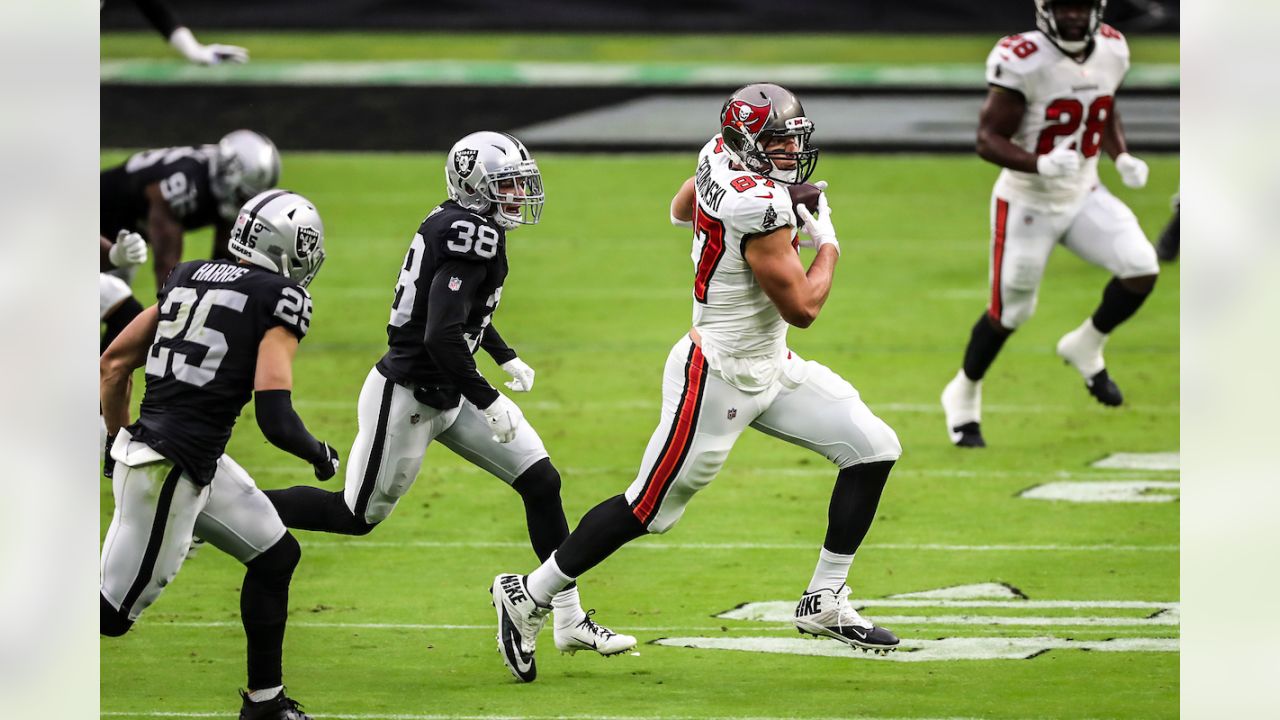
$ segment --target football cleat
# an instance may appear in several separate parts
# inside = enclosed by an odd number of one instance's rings
[[[1106,372],[1102,351],[1108,336],[1098,331],[1088,318],[1080,327],[1064,335],[1057,344],[1057,354],[1068,364],[1076,368],[1085,380],[1086,390],[1102,404],[1114,407],[1122,404],[1123,398],[1118,388]]]
[[[285,691],[281,690],[274,698],[260,702],[254,702],[250,700],[247,692],[240,691],[243,702],[239,716],[240,720],[312,720],[311,716],[304,713],[299,703],[287,696]]]
[[[554,628],[555,647],[562,652],[573,654],[580,650],[591,650],[607,657],[628,651],[635,647],[637,641],[635,637],[616,633],[605,627],[599,625],[591,619],[596,611],[592,609],[587,611],[580,621],[562,626],[557,623]]]
[[[848,601],[849,587],[843,584],[839,590],[824,588],[804,594],[797,606],[794,621],[799,633],[832,638],[856,648],[884,653],[896,649],[899,643],[898,637],[885,628],[876,626],[857,612]]]
[[[1104,368],[1085,383],[1090,394],[1102,404],[1112,407],[1117,407],[1123,404],[1123,396],[1120,390]]]
[[[944,411],[949,440],[958,447],[982,448],[986,446],[980,431],[982,381],[973,381],[968,379],[961,369],[942,391],[941,400]]]
[[[497,640],[498,648],[507,667],[517,679],[523,682],[532,682],[536,677],[535,651],[537,635],[543,627],[550,612],[550,608],[540,606],[529,596],[524,576],[512,574],[501,574],[496,576],[490,589],[493,604],[496,610],[498,623]]]

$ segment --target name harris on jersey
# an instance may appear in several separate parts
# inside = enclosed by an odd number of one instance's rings
[[[718,212],[721,203],[727,191],[723,186],[713,180],[711,176],[712,170],[708,160],[704,155],[696,172],[695,183],[699,199],[705,202],[709,209],[714,212]]]
[[[201,266],[192,276],[192,281],[203,282],[212,282],[223,283],[232,282],[238,279],[248,272],[250,268],[244,266],[218,263],[211,263]]]

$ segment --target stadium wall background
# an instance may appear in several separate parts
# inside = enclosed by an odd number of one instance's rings
[[[652,32],[810,32],[819,27],[824,32],[975,32],[1004,34],[1025,29],[1032,17],[1032,0],[915,0],[911,2],[884,2],[880,0],[791,0],[781,5],[775,0],[645,0],[641,2],[599,2],[595,0],[543,0],[517,4],[506,0],[200,0],[186,0],[175,5],[182,20],[197,28],[272,30],[309,29],[336,30],[412,30]],[[1178,33],[1180,9],[1176,0],[1110,0],[1106,18],[1124,32]],[[136,6],[126,0],[108,0],[100,15],[103,30],[147,28]]]

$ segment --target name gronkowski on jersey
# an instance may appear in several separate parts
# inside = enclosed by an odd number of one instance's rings
[[[145,191],[150,184],[158,183],[159,191],[182,226],[189,230],[212,225],[220,219],[233,221],[237,208],[231,208],[229,217],[224,217],[220,202],[213,191],[211,171],[217,149],[215,145],[163,148],[138,152],[121,165],[101,171],[100,179],[100,234],[112,240],[120,229],[139,230],[148,213],[149,205]]]
[[[492,315],[499,304],[508,270],[505,230],[489,217],[476,214],[449,200],[436,207],[422,222],[405,257],[396,287],[387,330],[389,348],[376,367],[387,378],[402,384],[434,391],[435,402],[455,407],[459,393],[481,409],[497,398],[497,391],[480,375],[472,356],[482,344],[501,362],[515,356],[508,348],[504,356],[494,346],[496,335],[491,328]],[[428,347],[429,336],[435,341]]]
[[[177,265],[159,293],[159,325],[145,365],[146,385],[139,418],[129,432],[184,469],[201,485],[210,482],[241,410],[250,399],[253,391],[259,345],[266,332],[277,325],[286,328],[300,340],[307,334],[312,314],[312,298],[305,289],[292,280],[265,269],[224,260],[214,261],[200,260]]]
[[[1049,153],[1060,141],[1070,143],[1085,156],[1081,172],[1071,177],[1045,178],[1037,174],[1004,169],[998,182],[999,191],[1051,205],[1071,205],[1098,183],[1097,166],[1105,130],[1110,120],[1115,94],[1129,69],[1129,50],[1123,35],[1105,23],[1096,36],[1091,54],[1081,63],[1059,50],[1042,32],[1036,31],[1002,38],[987,58],[987,83],[1021,93],[1026,101],[1026,110],[1019,129],[1011,140],[1018,146],[1037,155]]]
[[[786,324],[776,307],[760,286],[745,257],[746,236],[771,232],[781,227],[797,225],[787,185],[732,167],[718,134],[701,149],[695,179],[696,199],[694,217],[694,233],[691,257],[695,267],[693,294],[693,325],[702,337],[703,350],[712,366],[718,369],[721,358],[740,358],[775,357],[785,349]],[[744,380],[745,389],[751,389],[755,382]]]

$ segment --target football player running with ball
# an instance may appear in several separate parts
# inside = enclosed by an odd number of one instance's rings
[[[749,427],[821,454],[839,468],[829,507],[829,525],[815,572],[797,606],[794,623],[801,632],[834,638],[855,647],[887,652],[899,644],[893,633],[861,617],[849,603],[846,580],[854,554],[871,525],[883,488],[902,448],[893,430],[866,407],[855,388],[826,366],[800,358],[785,345],[789,324],[806,329],[815,321],[828,296],[840,250],[825,194],[819,196],[817,217],[803,205],[793,208],[788,186],[806,181],[816,165],[817,149],[809,146],[813,127],[793,93],[773,84],[752,84],[737,90],[721,108],[721,132],[701,149],[695,176],[672,199],[672,220],[679,225],[692,220],[693,328],[676,342],[666,361],[661,419],[648,444],[636,478],[626,491],[595,506],[551,557],[529,575],[499,574],[490,588],[498,614],[500,651],[521,680],[533,678],[535,642],[554,594],[636,537],[671,530],[692,497],[714,479],[739,436]],[[797,253],[796,229],[802,225],[818,254],[806,272]]]
[[[159,304],[144,310],[101,356],[101,404],[108,429],[115,509],[101,556],[100,629],[105,636],[122,636],[178,573],[195,534],[244,563],[247,569],[241,591],[241,615],[247,640],[248,692],[244,692],[240,720],[308,720],[296,702],[286,696],[282,682],[282,651],[291,576],[301,557],[299,545],[247,472],[223,452],[239,413],[254,393],[257,421],[265,436],[273,445],[310,463],[319,479],[335,475],[339,456],[309,433],[291,405],[293,357],[311,322],[312,301],[306,289],[324,261],[323,226],[314,206],[304,197],[285,190],[272,190],[254,197],[242,207],[230,238],[230,251],[240,260],[194,261],[178,265],[159,293]],[[129,423],[130,375],[145,364],[146,385],[137,422]]]
[[[363,536],[388,516],[415,481],[430,443],[436,441],[510,485],[523,499],[530,540],[539,559],[546,559],[569,533],[560,497],[560,478],[540,438],[515,403],[491,386],[478,371],[473,354],[481,347],[513,377],[505,386],[518,393],[532,389],[535,372],[505,343],[492,323],[508,271],[506,231],[538,223],[544,200],[540,171],[525,146],[509,134],[479,131],[457,141],[445,159],[449,199],[432,210],[418,228],[401,267],[387,327],[389,349],[368,374],[358,400],[358,433],[349,456],[344,491],[331,492],[304,485],[266,493],[288,527]],[[555,596],[555,643],[561,651],[593,650],[607,656],[631,650],[636,640],[598,625],[581,607],[577,587],[565,587]]]
[[[1107,406],[1121,406],[1123,396],[1106,369],[1102,352],[1108,336],[1139,309],[1154,287],[1159,270],[1156,254],[1131,210],[1099,183],[1097,167],[1101,151],[1111,156],[1126,187],[1141,188],[1147,183],[1148,165],[1127,152],[1123,129],[1115,105],[1115,95],[1129,67],[1129,49],[1122,34],[1101,22],[1106,0],[1035,0],[1038,31],[1003,38],[987,58],[988,94],[979,119],[977,154],[1003,168],[993,190],[991,208],[990,303],[973,328],[960,370],[941,396],[950,441],[960,447],[985,447],[981,426],[982,379],[1010,334],[1034,314],[1040,282],[1050,253],[1057,243],[1113,275],[1094,314],[1058,341],[1057,354],[1082,374],[1088,393]]]

